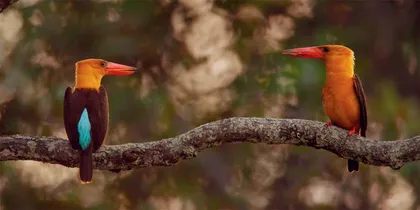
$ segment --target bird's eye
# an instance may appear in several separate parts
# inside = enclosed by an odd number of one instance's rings
[[[106,62],[105,61],[101,61],[100,65],[102,66],[100,67],[105,67],[106,66]]]
[[[325,52],[329,52],[331,50],[327,47],[323,47],[323,51]]]

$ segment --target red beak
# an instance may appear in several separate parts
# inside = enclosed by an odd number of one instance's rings
[[[296,57],[305,58],[315,58],[322,59],[324,56],[324,54],[322,50],[321,50],[317,47],[305,47],[301,48],[287,49],[282,51],[282,54],[288,55]]]
[[[128,66],[120,64],[109,62],[107,62],[107,64],[105,68],[107,72],[106,74],[109,75],[129,75],[134,73],[136,69],[135,67]]]

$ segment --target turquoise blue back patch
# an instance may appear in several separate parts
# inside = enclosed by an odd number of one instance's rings
[[[91,141],[91,126],[86,108],[83,111],[79,121],[78,124],[79,141],[80,147],[81,145],[82,150],[85,150],[89,145]]]

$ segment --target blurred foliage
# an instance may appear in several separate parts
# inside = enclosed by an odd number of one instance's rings
[[[94,57],[139,67],[140,71],[131,77],[104,78],[102,84],[107,88],[110,104],[110,128],[106,143],[111,144],[153,141],[177,135],[204,123],[233,116],[245,116],[308,119],[326,121],[321,101],[321,91],[325,77],[324,66],[320,61],[299,59],[282,56],[278,51],[283,48],[329,44],[342,44],[352,48],[356,56],[356,72],[362,79],[367,97],[369,121],[368,138],[384,140],[404,139],[419,134],[420,71],[420,2],[416,0],[395,1],[281,0],[276,1],[244,0],[181,0],[114,0],[83,1],[79,0],[45,0],[37,1],[21,0],[0,14],[0,40],[0,121],[0,135],[19,133],[25,135],[53,135],[65,137],[62,115],[64,89],[74,82],[74,63],[79,60]],[[346,161],[330,153],[309,148],[278,145],[235,144],[207,150],[195,158],[169,168],[147,168],[118,173],[95,171],[93,184],[87,186],[78,184],[77,170],[37,163],[8,162],[0,163],[0,209],[343,209],[417,209],[420,205],[419,163],[412,163],[397,171],[389,169],[363,165],[359,173],[348,175],[346,171]],[[209,18],[208,24],[199,23],[200,18]],[[240,63],[235,65],[236,54]],[[13,35],[13,27],[18,29]]]

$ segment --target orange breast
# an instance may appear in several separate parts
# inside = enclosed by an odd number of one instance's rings
[[[325,112],[332,122],[343,129],[350,130],[356,127],[359,129],[360,121],[360,116],[359,103],[353,86],[353,82],[352,78],[347,76],[343,75],[336,74],[327,79],[322,92],[323,100],[322,100]]]

